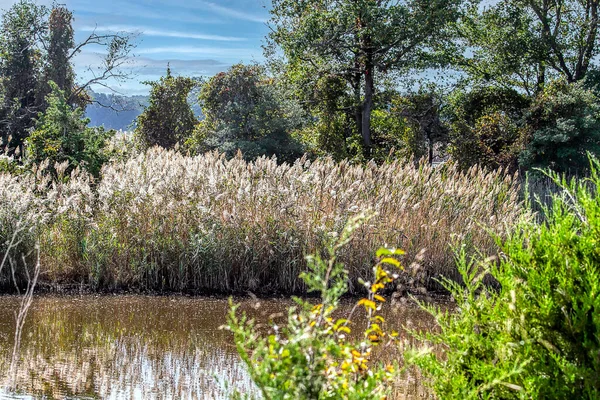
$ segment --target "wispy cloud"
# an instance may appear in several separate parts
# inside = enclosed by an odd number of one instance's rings
[[[191,54],[206,57],[238,57],[241,59],[248,59],[253,57],[256,55],[261,55],[260,49],[246,48],[234,48],[212,47],[180,46],[173,46],[169,47],[154,47],[140,48],[136,50],[136,54],[144,55],[163,54],[184,54],[189,55]]]
[[[181,7],[185,7],[189,9],[193,9],[211,12],[215,14],[234,19],[260,23],[265,23],[269,20],[266,16],[255,12],[248,12],[241,8],[234,8],[228,7],[209,1],[192,1],[194,2],[178,0],[161,0],[161,4]]]
[[[206,2],[200,1],[198,5],[203,5],[207,9],[219,14],[237,19],[245,20],[254,22],[265,23],[268,19],[262,16],[244,11],[222,6],[215,3],[210,2]]]
[[[85,26],[78,28],[79,31],[88,32],[96,31],[97,32],[138,32],[147,36],[180,38],[218,41],[225,41],[229,42],[238,41],[246,41],[246,38],[238,37],[215,35],[190,32],[185,32],[137,26],[121,25],[105,25],[101,26]]]
[[[76,13],[82,12],[100,17],[103,20],[112,17],[114,22],[114,16],[123,17],[133,17],[137,19],[143,19],[197,23],[210,24],[218,24],[224,22],[219,18],[214,16],[198,15],[198,13],[190,13],[188,8],[176,9],[172,6],[166,13],[158,7],[149,6],[146,4],[137,4],[131,1],[126,0],[122,0],[119,7],[108,7],[96,4],[87,0],[72,0],[71,3]]]
[[[148,92],[148,87],[140,84],[139,81],[151,80],[156,80],[165,74],[168,64],[175,75],[190,76],[211,76],[227,69],[233,64],[209,58],[185,60],[174,58],[167,58],[155,59],[141,56],[130,58],[127,63],[123,66],[122,71],[131,75],[131,79],[126,81],[116,81],[110,80],[105,83],[109,86],[122,93],[130,94],[142,94]],[[86,81],[92,77],[92,71],[102,67],[102,54],[94,52],[82,52],[75,57],[75,66],[79,72],[78,77],[80,81]],[[107,89],[97,85],[93,90],[103,91]]]

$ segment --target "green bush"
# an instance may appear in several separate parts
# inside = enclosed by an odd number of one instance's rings
[[[192,134],[198,123],[188,100],[190,94],[197,84],[196,80],[186,77],[172,75],[169,66],[165,76],[154,82],[143,82],[150,86],[149,104],[139,116],[136,121],[137,125],[134,134],[139,146],[144,149],[154,146],[160,146],[171,150],[177,145],[182,145]]]
[[[30,164],[40,164],[45,161],[56,177],[60,173],[54,167],[60,163],[67,163],[63,172],[65,176],[80,165],[96,177],[99,177],[102,166],[110,157],[105,151],[109,139],[114,135],[114,131],[106,131],[102,128],[88,128],[89,119],[84,118],[84,112],[81,108],[73,109],[68,102],[64,91],[60,90],[54,82],[50,81],[51,92],[46,98],[48,106],[45,112],[39,114],[36,122],[35,129],[27,139],[27,159]]]
[[[587,172],[587,151],[596,156],[600,155],[600,98],[598,94],[585,86],[594,84],[591,82],[568,83],[563,81],[557,81],[546,86],[543,92],[539,94],[528,111],[526,118],[527,128],[526,147],[519,157],[520,164],[526,168],[550,168],[558,172],[583,173]]]
[[[478,86],[467,92],[463,91],[457,91],[450,97],[446,112],[450,131],[450,144],[449,149],[452,156],[462,168],[467,168],[477,164],[490,168],[507,168],[512,171],[517,170],[518,157],[522,147],[522,134],[520,128],[521,120],[529,105],[529,101],[526,97],[514,90],[485,86]]]
[[[550,175],[564,190],[552,200],[552,209],[545,209],[546,222],[538,224],[530,220],[524,221],[501,245],[502,255],[498,261],[477,263],[459,251],[458,263],[465,285],[445,280],[444,285],[456,299],[456,312],[447,312],[435,307],[426,307],[439,322],[440,331],[421,336],[431,346],[413,350],[408,359],[419,366],[436,395],[443,399],[600,399],[600,273],[600,162],[592,160],[590,179],[568,181],[556,175]],[[497,285],[484,285],[483,278],[490,273]],[[436,348],[443,349],[443,356],[435,352]]]
[[[276,155],[279,161],[292,162],[303,155],[304,149],[300,143],[291,137],[290,133],[304,124],[304,116],[297,103],[287,97],[281,84],[274,78],[268,76],[264,67],[257,65],[236,64],[227,71],[220,73],[209,79],[202,85],[198,99],[205,117],[199,124],[193,135],[186,142],[187,147],[196,155],[208,150],[218,150],[231,158],[240,150],[246,160],[253,160],[262,156],[271,156]]]
[[[329,259],[325,260],[318,255],[308,257],[308,271],[300,275],[309,289],[321,295],[321,303],[316,305],[302,299],[295,299],[299,307],[290,309],[286,326],[281,327],[273,326],[273,332],[267,336],[261,335],[255,323],[245,316],[237,317],[237,306],[232,307],[227,328],[233,332],[238,352],[248,368],[252,379],[265,399],[386,399],[396,376],[395,365],[379,363],[373,358],[373,350],[376,346],[385,344],[390,345],[396,341],[397,333],[387,334],[382,328],[385,321],[378,311],[384,299],[377,293],[394,280],[388,267],[401,267],[395,256],[404,253],[398,250],[380,249],[377,254],[381,259],[374,269],[375,276],[372,283],[364,283],[370,296],[357,302],[357,307],[365,308],[369,322],[361,341],[350,340],[351,315],[343,319],[333,319],[341,298],[347,291],[348,274],[343,265],[337,262],[336,253],[350,242],[352,234],[366,218],[360,215],[351,219],[338,240],[331,240],[327,248]]]

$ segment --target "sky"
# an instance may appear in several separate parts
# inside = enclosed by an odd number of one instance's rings
[[[217,0],[211,1],[155,0],[61,0],[74,14],[74,25],[77,42],[83,41],[91,32],[102,33],[124,31],[137,34],[134,56],[127,63],[126,71],[134,77],[123,83],[109,83],[118,92],[126,95],[147,94],[149,87],[139,82],[157,79],[165,73],[168,63],[174,75],[199,76],[211,76],[238,62],[263,61],[262,45],[268,30],[267,24],[269,0]],[[74,61],[79,80],[84,81],[91,75],[86,70],[100,66],[102,49],[98,47],[87,47]],[[17,0],[0,0],[0,10],[7,10]],[[108,92],[107,88],[95,87],[95,91]],[[49,0],[39,0],[39,4],[51,4]]]

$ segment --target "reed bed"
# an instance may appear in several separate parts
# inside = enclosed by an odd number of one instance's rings
[[[436,168],[423,164],[401,163],[354,165],[325,158],[313,162],[302,159],[291,165],[264,158],[248,163],[240,157],[229,159],[214,152],[192,158],[177,152],[154,148],[143,154],[104,166],[101,182],[95,184],[83,173],[75,171],[72,177],[50,185],[50,189],[40,190],[30,186],[43,178],[1,176],[0,198],[2,204],[11,203],[10,196],[22,197],[27,205],[20,213],[33,216],[36,235],[41,241],[44,273],[41,279],[51,282],[89,284],[97,288],[184,291],[287,293],[302,293],[303,287],[297,275],[305,268],[304,255],[317,252],[342,228],[349,217],[364,210],[377,211],[377,217],[364,227],[341,256],[348,269],[354,292],[360,278],[369,279],[375,250],[385,244],[406,249],[404,284],[431,288],[435,286],[431,278],[441,276],[455,277],[452,246],[463,245],[490,255],[497,253],[490,231],[502,236],[524,212],[519,196],[518,179],[498,171],[488,171],[475,167],[463,173],[451,164]]]

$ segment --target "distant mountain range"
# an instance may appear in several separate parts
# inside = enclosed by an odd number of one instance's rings
[[[90,120],[90,126],[103,126],[107,129],[130,131],[134,129],[134,124],[136,119],[149,104],[149,96],[138,95],[132,96],[123,96],[115,94],[108,94],[92,92],[90,94],[94,102],[86,107],[86,115]],[[198,105],[194,102],[191,102],[193,111],[201,119],[202,114]]]

